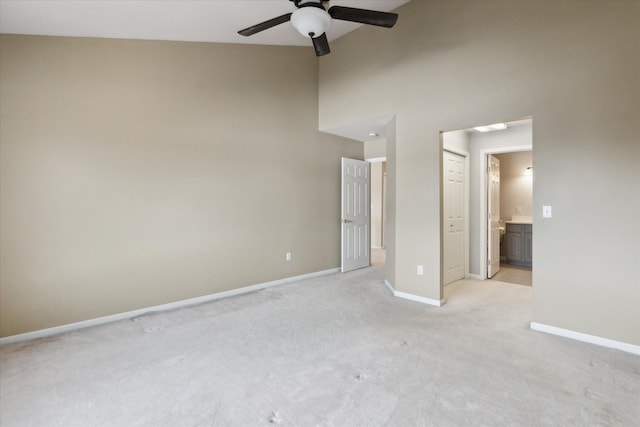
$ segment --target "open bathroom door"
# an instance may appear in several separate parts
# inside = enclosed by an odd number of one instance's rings
[[[487,180],[488,184],[487,193],[488,197],[487,204],[488,209],[487,222],[487,277],[491,278],[500,270],[500,231],[499,227],[500,215],[500,162],[494,155],[487,155],[487,161],[488,166],[487,170],[488,178]]]

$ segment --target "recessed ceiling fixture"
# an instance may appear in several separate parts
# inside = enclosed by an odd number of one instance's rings
[[[317,56],[323,56],[330,52],[326,31],[329,27],[333,19],[390,28],[394,26],[398,18],[398,14],[392,13],[347,7],[335,6],[331,7],[327,10],[325,6],[330,0],[291,0],[297,9],[293,12],[285,14],[239,31],[239,35],[249,36],[289,21],[303,36],[311,38]]]
[[[495,123],[497,124],[493,124],[484,126],[474,127],[474,130],[481,132],[487,132],[506,129],[507,127],[505,123]]]
[[[375,137],[379,136],[379,134],[375,132],[371,132],[367,135],[369,135],[369,137]]]

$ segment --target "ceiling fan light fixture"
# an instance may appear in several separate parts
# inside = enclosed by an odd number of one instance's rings
[[[329,27],[331,23],[331,17],[324,9],[316,7],[301,7],[291,14],[291,22],[298,32],[305,37],[310,37],[315,38],[321,36]]]
[[[398,18],[398,14],[350,7],[333,6],[326,10],[325,6],[330,0],[291,0],[297,9],[291,13],[287,13],[238,31],[241,36],[250,36],[290,21],[294,28],[306,38],[310,37],[317,57],[327,55],[331,52],[326,32],[333,20],[337,20],[390,28],[394,26]]]

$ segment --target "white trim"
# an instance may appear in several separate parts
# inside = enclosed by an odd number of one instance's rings
[[[445,303],[445,299],[437,300],[419,296],[407,293],[397,291],[393,291],[394,296],[405,299],[426,304],[440,307]]]
[[[487,232],[488,228],[487,221],[487,158],[489,154],[507,153],[533,150],[533,144],[520,145],[496,148],[491,148],[480,150],[479,156],[480,166],[480,216],[482,223],[481,229],[483,230],[480,234],[480,280],[486,280],[487,276]]]
[[[568,338],[588,343],[610,348],[616,349],[637,355],[640,355],[640,346],[628,343],[613,340],[596,336],[565,329],[551,326],[535,322],[530,322],[530,329]]]
[[[443,143],[443,151],[447,151],[454,154],[457,154],[464,157],[470,157],[470,153],[469,152],[454,146],[447,145]]]
[[[385,157],[377,157],[375,158],[366,158],[365,161],[367,161],[371,163],[377,163],[386,162],[387,158]]]
[[[319,277],[340,272],[340,268],[335,268],[326,270],[272,281],[193,298],[121,313],[49,328],[6,337],[0,338],[0,345],[13,343],[45,337],[62,333],[136,317],[153,312],[166,311],[204,303],[220,299],[252,292],[272,287],[307,279]]]
[[[480,280],[484,280],[481,275],[475,274],[469,274],[468,277],[469,279]]]
[[[384,284],[394,297],[402,298],[405,299],[430,305],[439,307],[446,303],[444,299],[440,300],[436,300],[407,293],[403,292],[396,291],[391,283],[385,278]]]
[[[393,287],[390,282],[386,279],[385,278],[384,283],[385,285],[390,292],[395,296],[395,291]]]

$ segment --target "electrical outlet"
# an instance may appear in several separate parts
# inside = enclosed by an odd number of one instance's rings
[[[543,206],[543,218],[551,218],[552,216],[552,206]]]
[[[520,206],[515,206],[515,213],[518,214],[522,213],[522,207]]]
[[[291,252],[287,252],[285,257],[286,259],[286,261],[291,261]]]
[[[418,265],[417,268],[417,275],[418,275],[422,276],[424,273],[423,267],[422,265]]]

